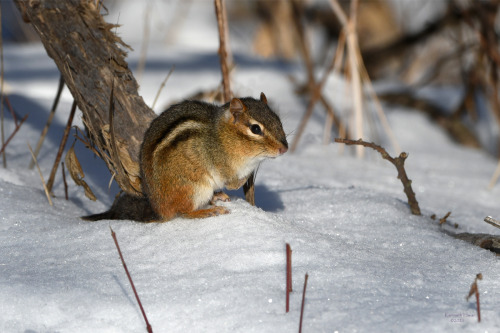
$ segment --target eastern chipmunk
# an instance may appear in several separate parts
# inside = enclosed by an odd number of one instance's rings
[[[148,222],[160,222],[167,221],[177,216],[188,218],[199,218],[230,213],[226,208],[214,205],[216,200],[229,201],[229,197],[221,191],[224,187],[228,189],[238,189],[265,158],[274,158],[283,154],[288,150],[288,145],[279,116],[268,107],[266,97],[262,92],[259,100],[251,98],[233,98],[230,103],[219,106],[198,101],[185,101],[172,106],[154,119],[145,134],[141,150],[140,159],[142,186],[144,197],[135,197],[129,194],[125,194],[118,197],[109,211],[84,217],[84,219],[94,221],[102,219],[129,219]]]

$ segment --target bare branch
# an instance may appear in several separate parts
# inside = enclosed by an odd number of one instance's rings
[[[408,177],[404,168],[404,163],[407,157],[408,157],[407,153],[403,152],[396,158],[391,157],[384,148],[380,146],[373,143],[369,143],[362,140],[361,139],[356,141],[346,139],[336,138],[335,142],[339,143],[343,143],[349,145],[357,145],[371,148],[379,152],[383,158],[387,160],[393,164],[396,168],[398,172],[398,179],[400,179],[403,185],[405,193],[408,199],[408,203],[409,203],[412,214],[417,215],[422,215],[414,192],[411,185],[411,181]]]
[[[112,158],[104,159],[111,173],[116,174],[115,178],[121,189],[136,196],[142,192],[140,179],[139,152],[145,131],[155,115],[138,94],[138,85],[125,60],[127,45],[112,31],[115,25],[106,23],[99,11],[102,4],[87,0],[69,0],[63,1],[41,0],[34,2],[14,0],[26,22],[30,22],[37,32],[48,54],[54,61],[62,75],[66,84],[83,114],[82,120],[86,127],[91,140],[102,157],[108,155],[111,150],[109,135],[109,99],[112,82],[116,83],[114,90],[115,107],[114,128],[119,161]],[[123,172],[118,172],[120,162],[123,167]]]

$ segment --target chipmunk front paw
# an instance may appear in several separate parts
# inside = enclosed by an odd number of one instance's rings
[[[214,206],[216,201],[230,202],[231,201],[229,196],[225,193],[222,191],[218,191],[220,192],[214,192],[212,199],[211,198],[210,202]]]

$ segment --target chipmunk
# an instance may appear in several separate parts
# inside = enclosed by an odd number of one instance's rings
[[[172,106],[154,119],[145,134],[140,153],[140,161],[143,197],[135,197],[129,194],[119,195],[108,212],[82,217],[87,220],[94,221],[102,219],[130,219],[146,222],[161,222],[170,220],[177,216],[188,218],[201,218],[230,213],[227,208],[213,205],[218,200],[229,201],[229,197],[222,191],[224,187],[231,190],[240,188],[251,174],[264,159],[277,157],[288,151],[288,145],[279,116],[268,107],[266,97],[262,92],[259,101],[250,97],[242,98],[233,98],[230,102],[220,106],[198,101],[185,101]]]

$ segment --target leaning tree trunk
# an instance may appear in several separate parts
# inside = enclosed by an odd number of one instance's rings
[[[55,62],[83,115],[83,121],[95,146],[122,190],[132,194],[141,194],[139,159],[139,151],[144,132],[155,115],[138,94],[138,85],[125,60],[126,52],[122,49],[129,47],[110,30],[116,26],[104,21],[94,1],[86,0],[63,0],[59,1],[49,0],[15,0],[24,20],[31,23],[40,37],[48,54]]]

